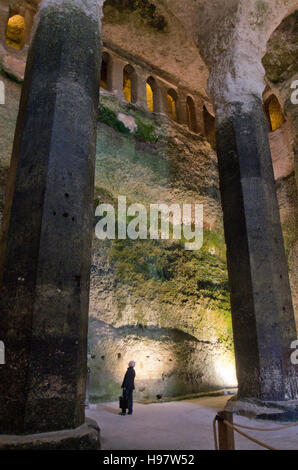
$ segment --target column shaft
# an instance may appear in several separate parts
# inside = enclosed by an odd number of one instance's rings
[[[158,86],[156,90],[157,98],[157,102],[158,104],[157,109],[158,107],[157,112],[168,115],[167,93],[167,89],[161,84],[158,84]]]
[[[147,110],[147,100],[146,81],[146,76],[142,74],[138,71],[137,74],[136,81],[137,91],[136,96],[137,94],[137,104]]]
[[[123,69],[125,65],[125,63],[113,56],[112,60],[111,73],[111,77],[110,81],[111,91],[121,98],[124,98],[123,91]]]
[[[232,112],[218,123],[217,130],[219,168],[226,240],[236,360],[240,397],[254,397],[266,400],[282,400],[297,397],[297,366],[290,365],[291,342],[297,338],[283,240],[265,117],[263,112],[261,100],[251,97],[250,110],[240,103],[235,103],[231,106]]]
[[[38,28],[30,48],[15,136],[3,226],[0,265],[1,290],[0,299],[0,337],[5,343],[6,365],[0,367],[0,434],[25,434],[79,427],[84,421],[89,284],[91,250],[96,122],[100,68],[100,35],[97,0],[77,1],[48,2],[42,7]]]
[[[187,111],[186,104],[186,96],[185,94],[178,91],[177,113],[178,117],[178,121],[179,123],[184,125],[188,125]]]

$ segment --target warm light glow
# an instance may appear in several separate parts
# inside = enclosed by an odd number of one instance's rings
[[[108,366],[112,373],[116,383],[121,383],[129,362],[130,360],[134,360],[136,363],[135,371],[136,370],[138,389],[145,385],[147,393],[150,389],[150,393],[153,397],[157,393],[164,393],[164,385],[162,377],[168,374],[173,374],[177,365],[177,360],[174,352],[166,347],[166,345],[153,343],[150,341],[135,341],[130,346],[129,350],[121,353],[121,359],[114,358],[116,362]],[[108,360],[113,361],[113,357]]]
[[[223,356],[221,357],[216,357],[214,361],[214,366],[216,371],[216,375],[218,379],[218,383],[220,383],[225,387],[237,387],[238,384],[236,374],[235,365],[234,361],[227,357]]]
[[[168,107],[168,114],[171,119],[176,120],[177,120],[176,102],[175,101],[173,97],[168,93],[167,97]]]
[[[271,130],[274,131],[280,128],[284,122],[284,118],[281,107],[276,97],[274,95],[270,100],[268,108],[268,110],[271,126]]]
[[[20,15],[14,15],[9,19],[6,34],[6,44],[7,44],[15,48],[20,50],[22,48],[25,29],[25,23],[24,18]]]
[[[153,95],[153,91],[152,88],[149,83],[146,83],[146,87],[147,103],[148,110],[152,112],[154,111],[154,103],[153,99],[154,99]]]
[[[126,71],[125,73],[124,71],[123,82],[123,91],[124,97],[126,101],[131,102],[132,100],[132,83],[130,78]]]

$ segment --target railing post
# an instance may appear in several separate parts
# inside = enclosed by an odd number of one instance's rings
[[[233,424],[233,413],[229,411],[221,411],[217,413],[218,417],[219,417],[218,422],[219,446],[219,450],[235,450],[234,430],[227,426],[224,422],[224,420],[229,422],[229,423]]]

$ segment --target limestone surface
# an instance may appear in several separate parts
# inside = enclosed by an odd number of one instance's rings
[[[118,193],[127,194],[130,202],[198,202],[205,206],[205,242],[201,254],[186,255],[179,244],[129,243],[101,243],[94,238],[91,282],[89,348],[91,375],[91,395],[96,399],[107,400],[118,396],[121,379],[131,355],[137,356],[140,384],[137,393],[139,397],[153,396],[157,390],[163,394],[186,393],[196,390],[228,385],[234,381],[232,334],[228,295],[227,277],[218,184],[216,156],[209,144],[200,134],[196,136],[164,117],[158,117],[103,95],[102,110],[109,110],[98,124],[95,208],[99,201],[115,204]],[[106,0],[103,12],[103,40],[117,53],[126,57],[127,63],[134,58],[160,74],[165,82],[172,79],[181,87],[190,87],[206,99],[209,71],[211,75],[208,91],[218,108],[225,101],[243,97],[240,81],[252,92],[261,95],[267,83],[278,96],[286,116],[285,132],[278,130],[270,136],[279,203],[297,317],[297,237],[295,216],[297,197],[292,150],[297,132],[297,107],[290,102],[290,84],[296,77],[295,13],[295,1],[184,0],[169,0],[144,2],[157,8],[150,7],[146,16],[134,1],[125,2],[129,8],[119,8],[121,2]],[[7,105],[0,107],[0,217],[2,207],[21,86],[12,80],[22,76],[25,53],[16,54],[1,48]],[[23,15],[27,8],[37,10],[38,0],[0,2],[1,37],[5,36],[8,6]],[[224,82],[224,96],[217,92]],[[76,5],[88,6],[88,2],[78,1]]]

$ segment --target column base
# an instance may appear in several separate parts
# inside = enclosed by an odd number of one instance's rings
[[[81,426],[77,428],[53,432],[28,435],[0,435],[0,451],[3,450],[100,450],[100,430],[96,422],[90,419],[86,419],[86,422]]]
[[[252,398],[242,399],[233,396],[227,403],[225,407],[225,411],[229,411],[237,415],[245,416],[251,418],[285,422],[298,421],[298,400],[280,401],[272,402],[274,401],[264,401]]]

